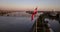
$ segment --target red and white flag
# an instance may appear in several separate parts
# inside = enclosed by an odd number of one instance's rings
[[[37,9],[36,7],[33,13],[32,12],[31,20],[35,19],[34,18],[34,15],[37,14]]]

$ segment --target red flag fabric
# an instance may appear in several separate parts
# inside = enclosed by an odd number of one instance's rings
[[[34,19],[34,15],[37,14],[37,9],[36,7],[32,15],[32,21]]]
[[[35,19],[34,18],[34,14],[32,14],[31,20]]]

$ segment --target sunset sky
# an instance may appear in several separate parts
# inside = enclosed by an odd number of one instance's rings
[[[37,5],[38,9],[39,10],[47,10],[45,9],[52,10],[50,9],[60,10],[60,0],[0,0],[0,9],[11,10],[33,10]]]

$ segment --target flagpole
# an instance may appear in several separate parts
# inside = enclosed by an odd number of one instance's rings
[[[36,21],[36,32],[37,32],[37,19]],[[36,7],[37,9],[37,6]],[[37,11],[36,10],[36,12],[37,12]]]
[[[36,21],[36,32],[37,32],[37,19]]]

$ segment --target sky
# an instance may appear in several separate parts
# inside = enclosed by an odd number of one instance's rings
[[[38,7],[38,10],[52,10],[50,9],[60,10],[60,0],[0,0],[0,9],[11,10],[34,10],[34,8]]]

